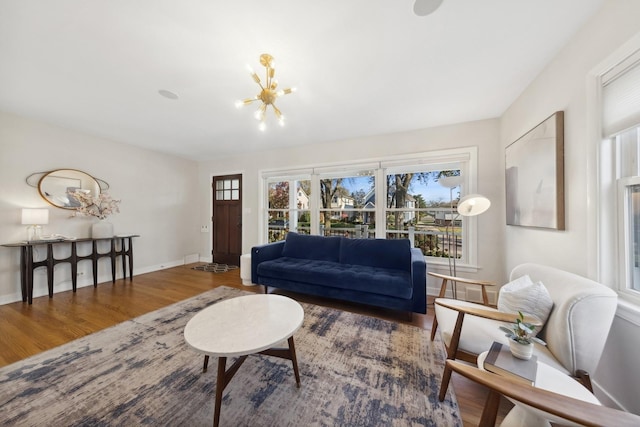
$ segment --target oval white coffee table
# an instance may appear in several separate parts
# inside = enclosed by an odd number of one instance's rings
[[[219,425],[221,403],[223,391],[249,354],[263,354],[287,359],[292,361],[297,387],[301,386],[300,381],[293,336],[303,323],[304,312],[300,304],[287,297],[269,294],[257,294],[228,299],[217,303],[200,311],[187,324],[184,331],[185,342],[192,348],[198,352],[205,354],[203,372],[206,372],[210,355],[218,358],[218,365],[214,417],[214,427]],[[226,370],[227,357],[239,357],[230,368]],[[272,348],[277,344],[288,339],[288,348]]]

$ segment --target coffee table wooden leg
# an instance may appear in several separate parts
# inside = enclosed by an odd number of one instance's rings
[[[219,425],[220,414],[223,391],[226,385],[225,383],[226,363],[227,357],[218,357],[218,370],[216,388],[215,404],[214,413],[214,419],[213,426],[218,427]]]
[[[257,354],[262,354],[275,357],[286,359],[292,361],[293,368],[297,386],[299,388],[301,383],[299,373],[295,348],[293,336],[288,339],[288,348],[273,348],[261,351]]]
[[[293,336],[291,336],[288,340],[290,357],[292,362],[294,373],[296,379],[296,383],[298,388],[300,387],[300,379],[295,348]]]
[[[227,357],[218,357],[218,371],[217,375],[214,417],[214,427],[218,427],[219,423],[222,395],[224,390],[240,367],[249,356],[245,355],[239,357],[229,369],[227,372],[226,367]]]
[[[208,364],[209,360],[209,356],[207,355],[204,356],[203,372],[207,372]]]

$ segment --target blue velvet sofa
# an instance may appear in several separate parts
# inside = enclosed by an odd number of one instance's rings
[[[381,239],[352,239],[341,237],[328,237],[305,235],[290,232],[284,241],[253,247],[251,253],[251,267],[252,283],[265,285],[265,292],[270,287],[283,289],[301,293],[349,301],[397,310],[419,313],[426,313],[426,263],[420,249],[411,247],[408,239],[389,240]]]

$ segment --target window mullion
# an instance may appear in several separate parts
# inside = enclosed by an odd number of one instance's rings
[[[322,203],[320,197],[321,193],[320,188],[320,176],[315,173],[311,175],[311,192],[310,221],[310,233],[313,235],[318,235],[319,233],[320,211]]]
[[[385,169],[380,168],[375,171],[375,205],[376,227],[375,237],[383,239],[386,238],[386,219],[385,215],[386,205],[386,196],[387,192],[386,175]]]

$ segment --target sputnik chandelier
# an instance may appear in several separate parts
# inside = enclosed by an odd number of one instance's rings
[[[282,90],[277,90],[278,81],[274,79],[275,71],[273,63],[274,59],[270,54],[262,54],[260,57],[260,64],[266,68],[266,82],[264,86],[259,76],[248,66],[249,71],[254,81],[259,85],[261,90],[259,94],[254,97],[236,101],[236,107],[239,108],[243,106],[251,104],[256,101],[262,101],[262,103],[256,111],[254,115],[256,119],[260,121],[259,128],[263,132],[266,128],[265,119],[267,107],[271,106],[281,126],[284,126],[284,117],[281,111],[276,107],[275,102],[278,97],[295,92],[296,88],[289,88]]]

